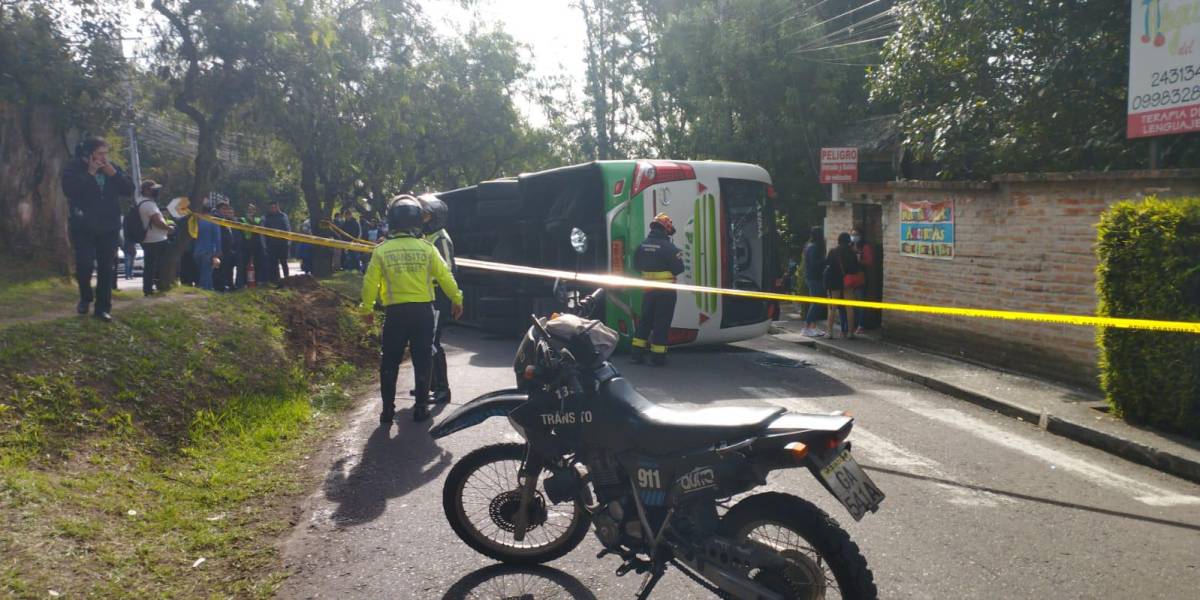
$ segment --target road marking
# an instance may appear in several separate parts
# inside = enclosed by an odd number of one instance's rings
[[[946,408],[916,398],[910,391],[890,389],[884,390],[862,390],[910,412],[972,434],[1075,474],[1096,484],[1129,494],[1136,500],[1145,504],[1159,507],[1200,504],[1200,497],[1182,494],[1119,474],[1113,471],[1047,446],[1027,437],[1009,432],[955,409]]]
[[[959,479],[946,472],[940,462],[907,449],[867,430],[856,423],[849,437],[853,444],[853,452],[872,463],[935,479],[954,480]],[[951,504],[970,507],[995,507],[1001,504],[1014,504],[1015,500],[984,491],[946,484],[933,483],[947,493],[946,500]],[[749,388],[748,390],[756,399],[797,412],[828,414],[829,410],[813,402],[792,397],[788,390],[781,388]]]

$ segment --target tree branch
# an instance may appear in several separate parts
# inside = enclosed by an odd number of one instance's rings
[[[198,127],[205,127],[206,119],[203,113],[191,103],[195,102],[196,92],[196,80],[200,71],[200,62],[198,49],[186,22],[182,16],[173,12],[165,6],[161,0],[153,0],[152,7],[167,19],[171,26],[179,35],[181,39],[180,52],[188,63],[182,89],[176,96],[174,100],[175,108],[192,119]]]

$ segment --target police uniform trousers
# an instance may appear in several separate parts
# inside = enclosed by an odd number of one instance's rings
[[[397,379],[406,348],[410,351],[414,372],[417,404],[428,403],[430,386],[431,358],[434,334],[434,317],[431,302],[387,305],[382,334],[382,350],[380,368],[382,402],[385,413],[394,410]]]
[[[648,344],[650,352],[654,354],[665,355],[667,351],[668,337],[677,299],[677,293],[672,290],[662,290],[652,289],[644,291],[642,305],[642,314],[636,330],[633,345],[635,352],[644,352]]]
[[[452,301],[441,289],[437,287],[434,306],[437,312],[432,347],[432,371],[430,383],[430,389],[434,392],[442,392],[449,391],[447,356],[441,344],[441,339],[445,324],[451,317]]]

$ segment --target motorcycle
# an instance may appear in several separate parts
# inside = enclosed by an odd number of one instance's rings
[[[846,414],[801,414],[770,407],[717,407],[683,410],[655,403],[638,393],[608,359],[617,345],[618,334],[590,316],[604,304],[602,289],[568,298],[568,311],[548,317],[531,316],[532,324],[520,343],[514,364],[517,386],[487,394],[464,404],[431,430],[433,438],[444,437],[501,415],[526,442],[489,445],[467,454],[449,472],[442,493],[446,518],[459,538],[474,550],[504,563],[528,565],[548,562],[571,552],[592,529],[603,547],[597,559],[613,553],[624,561],[615,573],[620,577],[632,571],[645,575],[637,597],[647,598],[670,564],[719,596],[742,599],[876,598],[877,592],[870,569],[856,544],[833,518],[809,501],[788,493],[764,492],[746,496],[730,507],[729,500],[766,484],[770,471],[805,467],[857,520],[878,509],[885,496],[854,460],[848,440],[854,419]]]

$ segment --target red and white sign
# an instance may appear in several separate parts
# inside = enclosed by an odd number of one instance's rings
[[[1130,57],[1127,121],[1127,138],[1136,138],[1185,133],[1200,130],[1200,50],[1197,46],[1197,39],[1200,35],[1200,0],[1135,0],[1131,2]]]
[[[820,184],[854,183],[858,181],[858,148],[822,148],[821,152],[820,175]]]

